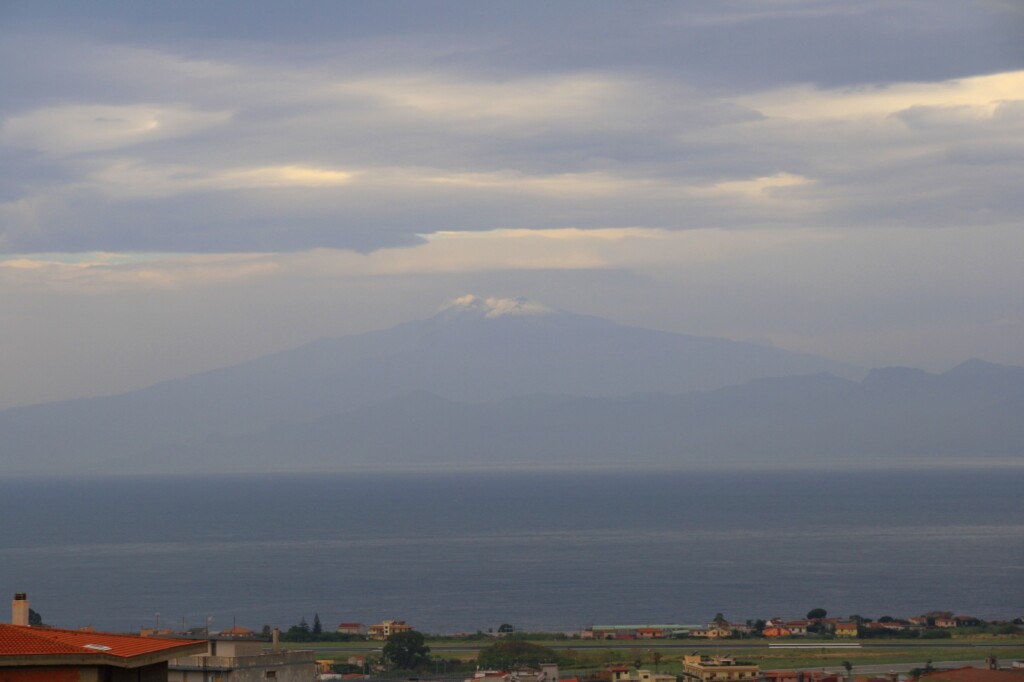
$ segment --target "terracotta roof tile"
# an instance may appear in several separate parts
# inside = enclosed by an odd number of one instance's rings
[[[177,649],[205,643],[201,641],[159,638],[149,638],[127,635],[0,624],[0,657],[7,656],[87,655],[108,656],[125,659],[160,652],[172,652]]]
[[[938,671],[922,676],[921,680],[929,682],[1024,682],[1024,670],[992,670],[985,668],[965,667],[956,669]]]

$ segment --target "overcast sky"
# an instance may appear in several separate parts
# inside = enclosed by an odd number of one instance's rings
[[[654,328],[768,343],[868,366],[901,364],[941,371],[973,356],[1024,366],[1024,4],[1015,0],[623,2],[65,2],[0,0],[0,407],[120,391],[257,356],[321,337],[360,332],[430,315],[461,294],[528,297],[551,307]]]

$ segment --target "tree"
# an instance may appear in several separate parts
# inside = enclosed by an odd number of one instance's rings
[[[302,616],[298,625],[298,629],[304,632],[310,632],[310,627],[304,616]]]
[[[548,663],[556,661],[556,655],[554,651],[546,647],[531,642],[520,640],[505,640],[496,643],[485,649],[481,650],[477,658],[477,662],[480,667],[486,669],[509,669],[523,666],[536,667],[543,663]]]
[[[822,608],[814,608],[809,611],[806,615],[807,620],[822,619],[827,616],[827,611]]]
[[[428,663],[430,649],[425,644],[424,634],[414,630],[397,632],[389,636],[382,650],[383,657],[395,668],[405,670],[414,670]]]
[[[43,623],[41,615],[33,609],[29,607],[29,625],[36,627],[43,625]]]
[[[314,620],[312,628],[312,633],[316,635],[322,634],[322,625],[318,613],[315,613]]]
[[[498,628],[497,632],[502,635],[510,635],[514,633],[515,629],[513,625],[509,623],[502,623]]]
[[[909,675],[911,679],[916,679],[936,671],[932,664],[932,662],[929,658],[924,667],[914,668],[909,671]]]
[[[653,651],[652,657],[655,667],[655,672],[657,673],[660,662],[663,656],[660,651]]]
[[[725,622],[725,618],[721,612],[718,612],[713,619],[713,623],[714,622],[718,624]]]

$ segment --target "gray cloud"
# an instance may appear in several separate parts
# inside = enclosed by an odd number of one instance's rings
[[[299,10],[276,3],[0,3],[0,307],[9,324],[0,340],[0,405],[119,389],[269,351],[324,334],[359,331],[430,313],[441,301],[465,294],[536,299],[548,305],[671,330],[752,338],[866,364],[904,362],[942,369],[972,355],[1022,363],[1019,257],[1024,126],[1024,13],[1016,2],[621,2],[512,3],[443,2],[305,3]],[[552,230],[550,237],[505,238],[493,230]],[[653,238],[640,227],[694,235],[694,241]]]
[[[1021,67],[1024,56],[1001,37],[1022,19],[1012,7],[930,3],[784,3],[767,11],[759,3],[707,5],[529,4],[483,8],[473,3],[375,4],[370,8],[313,3],[305,15],[267,4],[240,14],[229,4],[142,8],[118,5],[116,15],[64,5],[61,12],[18,3],[5,7],[8,34],[0,83],[19,95],[5,101],[0,144],[12,152],[0,173],[15,180],[4,187],[0,247],[8,252],[106,250],[229,251],[292,250],[321,246],[364,250],[418,242],[415,234],[444,229],[641,225],[676,229],[794,224],[814,226],[891,222],[1006,220],[1017,210],[1014,191],[984,171],[965,172],[952,149],[1019,138],[1018,103],[1008,102],[983,121],[967,105],[915,104],[912,89],[904,109],[887,112],[906,127],[896,132],[856,117],[792,120],[758,109],[757,95],[798,83],[816,84],[802,93],[820,99],[839,86],[941,80]],[[809,180],[786,201],[742,203],[700,193],[702,187],[793,173]],[[311,186],[296,177],[279,187],[238,187],[223,178],[293,166],[355,174],[350,187]],[[609,192],[540,191],[586,173],[605,176]],[[472,173],[492,175],[492,182],[455,181]],[[906,159],[890,159],[893,146],[906,148]],[[972,200],[983,185],[985,207]],[[193,30],[183,37],[173,29],[188,24]],[[945,48],[955,37],[956,55]]]

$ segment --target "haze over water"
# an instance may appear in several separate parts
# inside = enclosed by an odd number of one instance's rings
[[[834,615],[907,616],[941,608],[985,618],[1012,618],[1024,612],[1024,472],[1019,468],[917,472],[710,473],[706,472],[568,472],[156,478],[72,480],[8,480],[0,482],[0,586],[28,593],[34,607],[50,625],[124,630],[153,625],[159,612],[164,626],[203,625],[210,615],[214,630],[238,623],[255,629],[267,624],[285,627],[318,613],[328,629],[341,621],[373,622],[396,617],[429,632],[476,631],[511,621],[518,627],[572,629],[608,622],[706,622],[718,611],[731,619],[797,617],[820,605]]]

